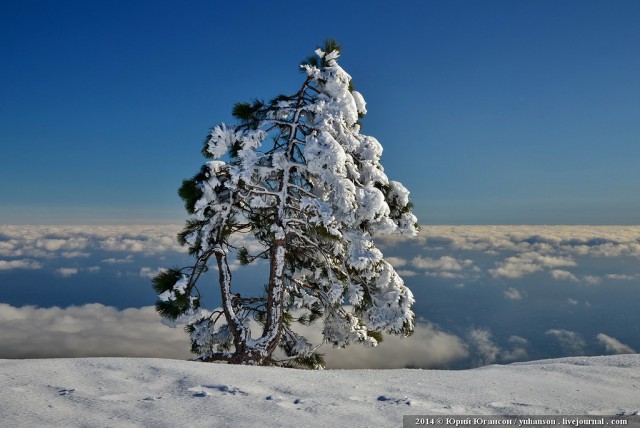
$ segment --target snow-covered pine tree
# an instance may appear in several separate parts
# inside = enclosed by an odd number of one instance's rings
[[[328,41],[301,65],[306,77],[300,89],[291,96],[279,96],[268,102],[237,103],[232,110],[238,124],[215,126],[205,140],[203,154],[210,159],[192,179],[185,180],[179,192],[191,217],[178,238],[195,259],[193,266],[161,272],[153,281],[158,297],[156,308],[168,326],[185,325],[191,337],[192,349],[204,361],[222,361],[244,364],[323,367],[323,357],[309,341],[294,331],[294,321],[307,325],[317,320],[322,320],[324,341],[342,347],[354,342],[375,346],[385,333],[409,335],[414,329],[413,295],[374,244],[373,238],[379,234],[417,233],[417,221],[411,210],[408,191],[401,183],[388,180],[380,163],[382,147],[375,138],[361,134],[359,120],[366,112],[364,98],[352,88],[351,77],[337,64],[341,49],[334,41]],[[246,297],[233,293],[229,257],[234,253],[244,266],[262,258],[269,262],[269,278],[262,297]],[[197,283],[215,260],[223,308],[211,312],[202,308]],[[238,234],[250,234],[264,249],[255,254],[235,244]],[[252,335],[250,320],[260,322],[260,335]],[[280,358],[273,353],[278,347],[284,352]]]

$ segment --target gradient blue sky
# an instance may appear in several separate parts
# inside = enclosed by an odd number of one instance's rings
[[[195,173],[202,162],[199,147],[210,126],[229,119],[233,102],[294,92],[302,80],[296,65],[327,37],[337,38],[344,48],[341,64],[354,78],[355,85],[369,103],[363,132],[378,138],[385,148],[383,163],[390,177],[401,181],[411,190],[421,224],[637,224],[640,214],[640,1],[461,1],[276,2],[54,1],[1,2],[0,8],[0,224],[181,223],[185,216],[176,192],[182,179]]]

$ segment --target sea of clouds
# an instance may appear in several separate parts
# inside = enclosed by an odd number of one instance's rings
[[[412,338],[387,337],[377,349],[367,350],[355,345],[346,350],[325,349],[330,367],[466,367],[560,356],[631,353],[640,348],[637,303],[640,297],[640,226],[425,226],[417,238],[387,237],[379,240],[380,247],[416,295],[415,311],[421,323]],[[154,297],[149,280],[163,268],[188,265],[190,259],[175,238],[180,226],[161,226],[0,226],[0,358],[63,356],[154,356],[172,358],[188,358],[186,335],[180,330],[163,327],[153,309]],[[244,294],[262,286],[265,265],[241,270],[236,262],[233,267],[237,290]],[[213,275],[209,287],[202,290],[209,306],[219,304]],[[313,328],[308,335],[319,341],[319,331]],[[242,243],[253,248],[256,244],[245,238]]]

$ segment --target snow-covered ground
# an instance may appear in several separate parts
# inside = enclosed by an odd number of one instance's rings
[[[250,427],[267,426],[297,427],[302,426],[379,426],[383,427],[402,426],[402,416],[412,414],[513,414],[517,415],[584,414],[598,415],[631,414],[640,410],[640,354],[598,357],[579,357],[492,366],[463,371],[415,370],[340,370],[310,371],[265,367],[234,366],[162,359],[110,358],[17,360],[0,360],[0,425],[9,427],[58,426],[208,426]]]

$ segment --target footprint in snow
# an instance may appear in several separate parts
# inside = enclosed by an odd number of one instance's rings
[[[300,404],[304,404],[305,400],[298,398],[291,400],[291,398],[289,397],[285,397],[281,395],[273,396],[275,395],[269,395],[265,397],[265,400],[269,401],[273,401],[278,404],[281,405],[288,405],[293,404],[295,405]]]
[[[207,397],[215,394],[222,395],[240,395],[247,396],[247,393],[237,388],[226,385],[200,385],[195,387],[189,388],[188,391],[194,392],[193,397]]]
[[[74,388],[68,388],[49,384],[46,387],[56,391],[56,393],[60,396],[68,395],[73,393],[77,390]]]
[[[382,395],[377,398],[377,401],[386,402],[392,404],[398,404],[411,405],[411,400],[406,397],[402,398],[397,398],[389,397]]]

